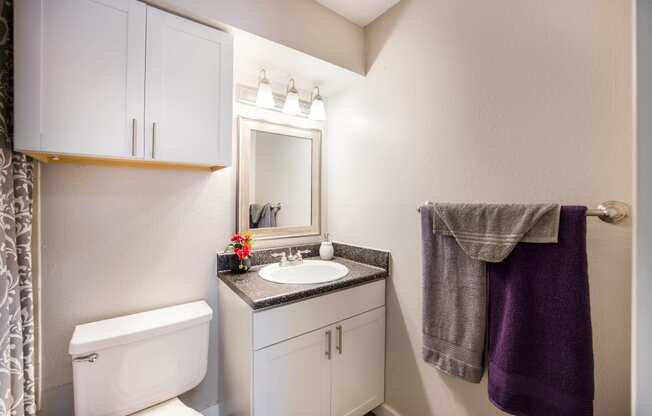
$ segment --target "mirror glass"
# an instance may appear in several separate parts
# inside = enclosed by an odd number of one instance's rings
[[[267,239],[319,235],[321,222],[320,209],[321,205],[320,192],[321,130],[278,124],[262,120],[257,120],[241,117],[239,121],[238,198],[238,232],[251,231],[257,239]]]
[[[312,142],[309,138],[298,137],[258,130],[251,130],[251,168],[249,182],[249,229],[306,226],[311,225],[311,174]]]

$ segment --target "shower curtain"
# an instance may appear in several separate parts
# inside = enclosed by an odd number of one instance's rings
[[[32,286],[32,258],[31,253],[33,194],[33,162],[26,155],[12,152],[13,116],[13,48],[12,19],[13,9],[11,0],[0,0],[0,416],[27,416],[36,414],[34,351],[34,308]]]

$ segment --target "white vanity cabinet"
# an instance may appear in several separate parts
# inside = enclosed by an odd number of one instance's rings
[[[253,310],[232,291],[224,282],[220,281],[220,337],[221,401],[225,415],[282,416],[363,416],[384,402],[385,324],[385,280],[380,280],[306,300],[257,312]]]
[[[330,348],[327,334],[333,332],[330,327],[296,337],[254,352],[253,397],[253,414],[257,416],[304,415],[331,416],[332,358],[326,356],[325,352]]]
[[[154,8],[135,0],[22,0],[15,3],[15,131],[14,148],[42,160],[74,158],[106,159],[119,162],[187,165],[209,167],[230,165],[231,149],[233,63],[232,39],[229,34]]]

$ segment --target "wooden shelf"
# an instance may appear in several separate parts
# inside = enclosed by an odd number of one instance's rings
[[[223,169],[225,166],[214,166],[189,164],[174,162],[168,162],[152,160],[109,158],[92,157],[75,155],[63,155],[50,153],[32,152],[22,152],[25,154],[43,163],[60,163],[107,166],[164,169],[174,169],[193,170],[211,172]]]

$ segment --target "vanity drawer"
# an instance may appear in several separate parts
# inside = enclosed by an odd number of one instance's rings
[[[321,296],[279,307],[253,313],[253,349],[256,350],[329,325],[381,306],[385,305],[385,279],[345,289]]]

